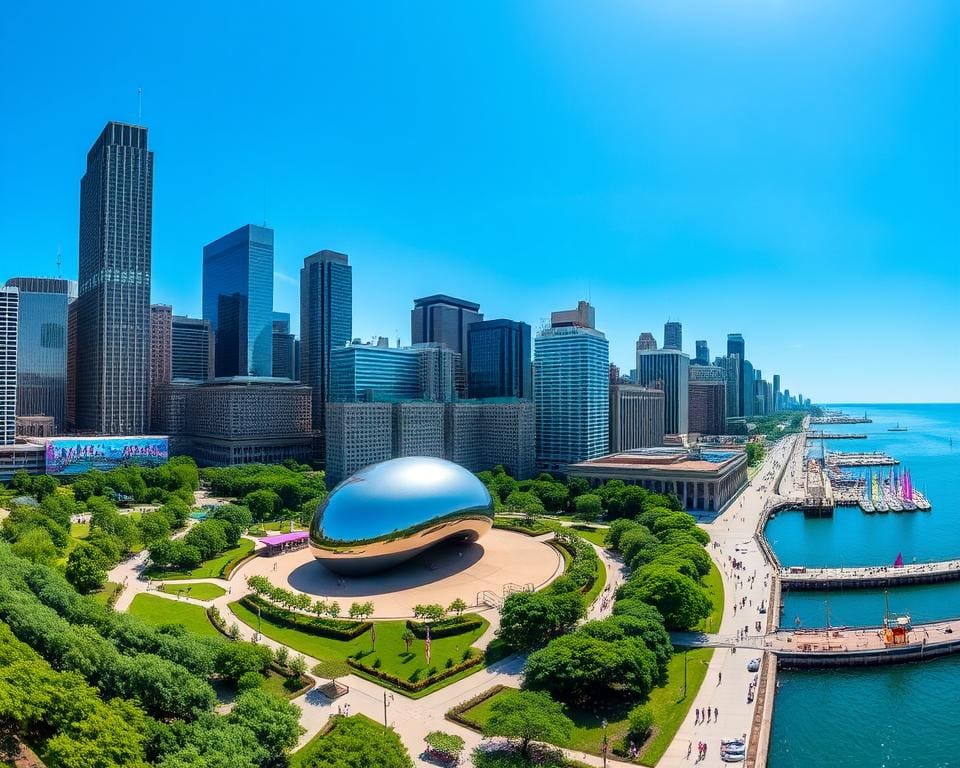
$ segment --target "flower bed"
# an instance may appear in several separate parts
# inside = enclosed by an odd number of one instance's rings
[[[240,601],[247,609],[255,612],[260,609],[261,614],[269,618],[274,624],[320,636],[338,640],[351,640],[367,632],[372,626],[371,622],[359,622],[312,617],[299,613],[286,611],[254,595],[246,595]]]
[[[475,630],[483,626],[484,621],[481,617],[474,614],[467,614],[462,616],[445,619],[429,624],[412,620],[407,620],[406,625],[418,639],[425,639],[428,625],[432,639],[457,635]]]

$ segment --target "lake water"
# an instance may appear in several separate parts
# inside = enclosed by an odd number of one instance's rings
[[[780,672],[769,758],[771,768],[823,765],[866,768],[902,766],[940,768],[960,765],[960,658],[954,657],[933,662],[862,670]],[[905,561],[960,558],[960,405],[868,405],[846,404],[831,406],[856,416],[866,411],[873,424],[827,425],[825,431],[867,433],[866,440],[828,441],[827,449],[849,451],[885,451],[911,470],[914,485],[934,504],[932,512],[865,514],[857,508],[839,508],[832,519],[805,518],[800,512],[781,513],[767,525],[767,536],[782,563],[812,566],[890,565],[901,552]],[[802,592],[785,595],[784,625],[824,626],[828,608],[831,625],[878,625],[883,618],[884,594],[879,590],[835,592]],[[960,582],[889,590],[890,610],[910,613],[915,622],[960,617]],[[887,432],[899,422],[907,432]],[[811,452],[819,452],[819,441],[811,441]]]

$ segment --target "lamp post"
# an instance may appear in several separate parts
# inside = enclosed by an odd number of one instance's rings
[[[394,698],[393,694],[390,694],[385,690],[383,694],[384,720],[384,728],[386,732],[388,725],[388,720],[387,713],[388,707]]]
[[[258,641],[262,635],[261,614],[261,608],[258,603],[257,608],[258,626],[257,637]]]
[[[684,672],[683,695],[683,699],[685,700],[687,693],[687,657],[688,649],[684,648],[683,654],[684,662]]]
[[[607,730],[608,724],[607,720],[604,718],[601,723],[603,730],[602,755],[604,768],[606,768],[607,764],[608,742]]]

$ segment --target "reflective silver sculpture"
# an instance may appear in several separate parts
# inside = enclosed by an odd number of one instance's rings
[[[310,545],[313,556],[332,571],[346,575],[364,575],[392,567],[443,541],[457,539],[467,542],[476,541],[492,527],[494,512],[492,500],[484,484],[463,467],[443,459],[424,457],[406,457],[386,461],[361,470],[339,484],[319,506],[312,519],[310,527]]]

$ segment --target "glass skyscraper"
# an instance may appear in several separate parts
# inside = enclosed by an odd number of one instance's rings
[[[609,344],[604,334],[591,327],[566,325],[545,329],[538,334],[534,342],[535,350],[533,385],[536,416],[536,446],[538,467],[562,470],[570,464],[604,455],[608,452],[609,386]]]
[[[18,350],[17,363],[17,416],[53,416],[55,432],[62,433],[66,425],[66,415],[68,346],[67,339],[68,305],[77,297],[77,283],[70,279],[19,277],[8,279],[6,286],[19,288]]]
[[[272,229],[251,225],[246,225],[205,246],[203,252],[202,314],[204,319],[209,320],[215,338],[215,377],[247,376],[272,377],[274,233]]]
[[[273,377],[295,379],[295,337],[290,331],[290,314],[285,312],[273,312],[273,360],[272,373]]]
[[[471,398],[511,397],[528,399],[532,396],[531,385],[531,327],[525,323],[502,319],[476,322],[468,326],[468,391]]]
[[[682,350],[682,326],[680,322],[672,321],[667,321],[664,326],[664,340],[663,349]]]
[[[213,340],[209,320],[173,315],[172,320],[172,375],[174,379],[202,382],[213,378]]]
[[[312,388],[312,417],[314,430],[323,430],[325,422],[325,404],[331,400],[331,355],[333,351],[346,345],[352,338],[352,268],[349,264],[347,255],[330,250],[322,250],[305,258],[300,274],[300,382]]]
[[[331,384],[329,402],[392,402],[408,400],[419,400],[423,398],[418,349],[408,347],[400,348],[363,344],[354,344],[334,349],[330,358]]]
[[[743,363],[745,360],[745,345],[743,337],[740,333],[732,333],[727,335],[727,357],[737,356],[738,363],[738,372],[737,376],[738,382],[737,394],[736,412],[727,414],[731,417],[747,415],[744,396],[745,390],[745,379],[743,369]],[[746,400],[750,401],[752,397],[748,396]]]
[[[18,287],[2,287],[0,291],[0,445],[14,445],[16,436],[17,372],[18,350],[18,308],[19,302]]]
[[[104,434],[144,434],[150,423],[150,306],[152,227],[153,153],[148,150],[148,129],[110,121],[88,152],[86,171],[81,181],[79,252],[79,293],[76,318],[77,349],[76,364],[76,428]]]
[[[666,434],[684,434],[688,433],[689,381],[689,356],[676,349],[664,349],[660,350],[637,350],[637,383],[642,386],[662,390],[665,396],[665,417],[664,426]]]

